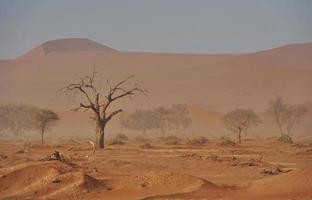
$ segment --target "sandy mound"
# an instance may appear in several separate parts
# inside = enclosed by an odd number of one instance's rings
[[[177,173],[152,171],[142,175],[133,176],[129,176],[124,178],[113,180],[108,183],[112,187],[114,191],[122,191],[126,194],[134,194],[133,199],[153,196],[158,195],[165,195],[179,193],[190,192],[196,190],[202,186],[206,182],[199,178],[188,175],[181,174]],[[130,198],[128,195],[128,199]]]
[[[232,191],[236,188],[234,188],[219,186],[207,181],[204,181],[202,185],[195,189],[194,187],[192,191],[179,191],[175,193],[167,195],[159,195],[159,194],[145,198],[144,200],[159,200],[178,199],[205,199],[209,196],[209,199],[223,199],[224,196],[231,196],[233,195]]]
[[[204,183],[202,179],[187,175],[177,173],[169,172],[170,173],[164,172],[159,172],[153,171],[147,173],[143,175],[131,176],[124,179],[120,182],[119,181],[119,186],[124,187],[122,186],[130,187],[134,186],[135,187],[141,187],[145,188],[158,187],[158,186],[163,187],[169,187],[167,186],[174,187],[189,188],[192,186],[196,186],[194,187],[200,186]]]
[[[307,167],[300,169],[295,170],[291,172],[275,176],[270,176],[270,177],[259,180],[252,183],[249,189],[251,193],[252,192],[258,193],[258,192],[262,193],[262,192],[268,195],[282,195],[290,197],[290,196],[301,197],[308,197],[306,196],[312,197],[312,166],[307,166]]]
[[[0,196],[4,198],[17,198],[24,197],[33,198],[33,197],[45,199],[48,198],[55,198],[67,196],[69,197],[84,192],[103,186],[100,182],[93,178],[84,174],[80,169],[74,169],[59,162],[55,161],[56,162],[47,162],[34,164],[26,166],[24,165],[21,167],[4,175],[0,179]]]

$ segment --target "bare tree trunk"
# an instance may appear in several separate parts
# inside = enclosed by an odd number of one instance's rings
[[[279,125],[279,129],[282,137],[284,135],[283,132],[282,127],[283,126]]]
[[[125,97],[130,97],[137,94],[137,93],[141,93],[145,94],[145,90],[142,89],[136,86],[136,84],[131,88],[127,90],[123,88],[124,84],[134,76],[129,77],[119,82],[113,86],[107,81],[107,83],[110,89],[109,90],[104,101],[100,101],[100,94],[97,90],[94,84],[94,80],[96,73],[93,69],[91,76],[86,76],[81,79],[78,83],[73,83],[68,85],[64,88],[60,89],[65,91],[65,93],[70,92],[74,92],[78,91],[84,96],[88,103],[80,103],[78,107],[72,110],[76,111],[80,109],[88,110],[92,110],[95,116],[91,118],[96,121],[96,130],[95,128],[96,135],[95,148],[104,148],[104,132],[106,124],[111,120],[114,116],[123,111],[121,108],[110,113],[106,112],[109,107],[113,102]]]
[[[160,127],[161,133],[163,136],[164,134],[164,127],[162,126]]]
[[[44,142],[44,138],[43,140],[44,134],[44,132],[39,133],[41,134],[41,144],[45,143]]]
[[[291,136],[291,128],[287,128],[287,135],[290,136]]]
[[[100,138],[99,144],[99,148],[104,148],[104,127],[100,129],[100,137],[99,140]]]
[[[239,131],[238,134],[238,141],[240,145],[241,143],[241,131]]]
[[[96,135],[95,142],[95,146],[97,149],[99,145],[100,135],[100,129],[99,125],[97,125],[95,131]]]
[[[96,133],[96,143],[95,141],[96,148],[104,148],[104,126],[98,125],[97,124]]]

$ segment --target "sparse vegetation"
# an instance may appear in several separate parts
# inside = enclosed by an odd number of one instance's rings
[[[0,119],[2,130],[7,130],[13,133],[16,137],[20,135],[23,132],[33,129],[34,122],[34,118],[37,110],[37,108],[26,104],[18,103],[19,104],[13,103],[6,103],[8,104],[4,104],[0,105]]]
[[[125,143],[124,140],[121,139],[117,137],[114,137],[107,140],[107,142],[108,145],[123,145]]]
[[[221,141],[220,146],[236,146],[237,144],[233,141],[227,138],[225,138],[225,139]]]
[[[141,145],[140,144],[140,148],[145,149],[149,149],[154,147],[149,143],[147,142],[145,143]]]
[[[23,132],[27,131],[38,130],[41,136],[41,143],[43,143],[43,139],[44,133],[52,127],[52,126],[59,118],[56,113],[50,110],[44,109],[39,108],[25,104],[18,103],[20,104],[8,103],[10,104],[4,104],[0,105],[0,126],[1,126],[0,130],[5,131],[10,131],[14,133],[15,137],[18,137]]]
[[[285,130],[289,136],[290,134],[291,136],[291,131],[293,128],[295,124],[299,123],[302,117],[307,111],[307,110],[304,105],[288,105],[284,103],[282,98],[278,97],[275,97],[277,98],[271,100],[269,104],[268,112],[275,118],[276,123],[279,128],[281,136],[285,135]]]
[[[180,144],[180,138],[176,137],[178,136],[172,135],[170,136],[162,137],[159,139],[165,143],[165,144],[170,145],[176,145]]]
[[[156,126],[153,113],[151,111],[141,110],[136,110],[136,111],[127,115],[122,115],[120,119],[120,125],[125,128],[141,131],[143,135],[145,135],[147,130],[150,129],[156,128]]]
[[[137,136],[133,138],[134,141],[141,142],[148,142],[151,140],[145,137],[140,135],[141,136]]]
[[[283,143],[292,144],[294,143],[291,136],[287,135],[282,135],[282,136],[278,138],[278,142],[279,141]]]
[[[176,134],[181,128],[185,132],[186,128],[191,124],[191,118],[186,105],[180,104],[176,104],[171,106],[173,107],[170,109],[162,107],[158,107],[152,110],[137,110],[131,113],[122,115],[120,118],[120,125],[124,128],[126,128],[141,131],[144,136],[148,130],[155,129],[159,129],[162,135],[166,130],[170,130],[175,127]]]
[[[108,138],[107,144],[110,145],[121,145],[125,144],[125,143],[128,139],[128,137],[126,135],[122,134],[118,134],[113,137],[109,139]]]
[[[237,134],[237,137],[238,143],[241,143],[242,132],[248,133],[247,132],[248,130],[254,126],[256,126],[261,122],[260,120],[253,110],[249,109],[240,109],[238,108],[225,114],[223,118],[223,121],[227,129],[236,134]]]
[[[118,138],[122,140],[127,141],[128,139],[128,137],[124,134],[120,133],[116,135],[116,138]]]
[[[175,104],[173,105],[172,106],[171,111],[169,119],[170,123],[171,124],[175,127],[176,133],[177,133],[180,128],[182,128],[185,134],[186,129],[191,123],[191,119],[190,114],[188,110],[186,105],[180,104]]]
[[[57,114],[50,110],[44,109],[40,109],[38,110],[37,110],[35,115],[34,122],[34,128],[38,130],[40,134],[41,138],[41,144],[43,144],[44,135],[45,131],[49,130],[54,123],[58,120],[59,120],[59,116],[58,118]]]
[[[195,137],[191,138],[187,138],[187,144],[192,145],[202,145],[207,143],[209,141],[204,137]]]

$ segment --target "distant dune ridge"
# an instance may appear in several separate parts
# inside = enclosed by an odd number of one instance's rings
[[[135,75],[137,82],[149,91],[149,100],[143,97],[139,97],[125,104],[126,111],[141,108],[151,108],[157,106],[169,106],[174,103],[185,103],[203,109],[203,112],[213,113],[210,122],[220,117],[214,113],[221,113],[237,107],[253,108],[258,112],[264,112],[270,99],[276,96],[280,96],[290,103],[304,103],[312,101],[312,43],[286,45],[281,47],[260,52],[241,54],[187,54],[128,52],[118,51],[88,39],[72,38],[49,41],[14,60],[0,60],[0,91],[1,101],[13,101],[24,102],[54,109],[63,112],[72,108],[73,104],[56,94],[57,90],[68,83],[78,80],[78,77],[91,72],[94,64],[99,74],[97,81],[98,85],[105,85],[106,80],[117,81],[129,75]],[[202,124],[213,133],[215,129],[215,124]],[[194,113],[198,113],[198,117],[205,115],[193,109]],[[86,126],[90,126],[90,122],[86,122]]]
[[[99,51],[115,51],[115,50],[109,47],[96,42],[89,39],[83,38],[70,38],[66,39],[61,39],[44,42],[43,44],[27,53],[21,56],[19,59],[23,59],[32,58],[34,59],[39,56],[45,56],[49,54],[50,53],[64,53],[68,52],[85,51],[92,51],[90,52]]]

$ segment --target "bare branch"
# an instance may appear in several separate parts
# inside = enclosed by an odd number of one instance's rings
[[[111,118],[124,110],[120,109],[118,110],[117,110],[113,112],[109,115],[108,116],[105,120],[105,124],[106,123],[110,120],[113,119]]]
[[[135,76],[130,76],[123,80],[117,83],[113,87],[107,79],[107,85],[109,88],[109,90],[103,101],[100,100],[100,94],[96,88],[95,83],[95,77],[97,73],[94,67],[92,74],[83,77],[78,83],[74,83],[70,84],[65,87],[60,89],[59,91],[64,91],[66,94],[70,92],[76,92],[81,93],[88,102],[86,103],[80,103],[79,106],[73,109],[75,111],[82,109],[87,110],[92,110],[95,114],[93,118],[96,122],[96,146],[99,147],[104,148],[104,129],[106,125],[114,116],[123,111],[121,108],[111,113],[107,116],[107,110],[111,104],[113,102],[117,100],[127,96],[131,98],[134,95],[141,93],[145,94],[146,91],[141,88],[136,84],[132,88],[128,89],[124,89],[124,84]]]
[[[77,111],[82,108],[85,108],[83,109],[87,110],[91,108],[92,110],[92,106],[88,106],[81,103],[80,103],[79,107],[72,109],[73,111]]]

